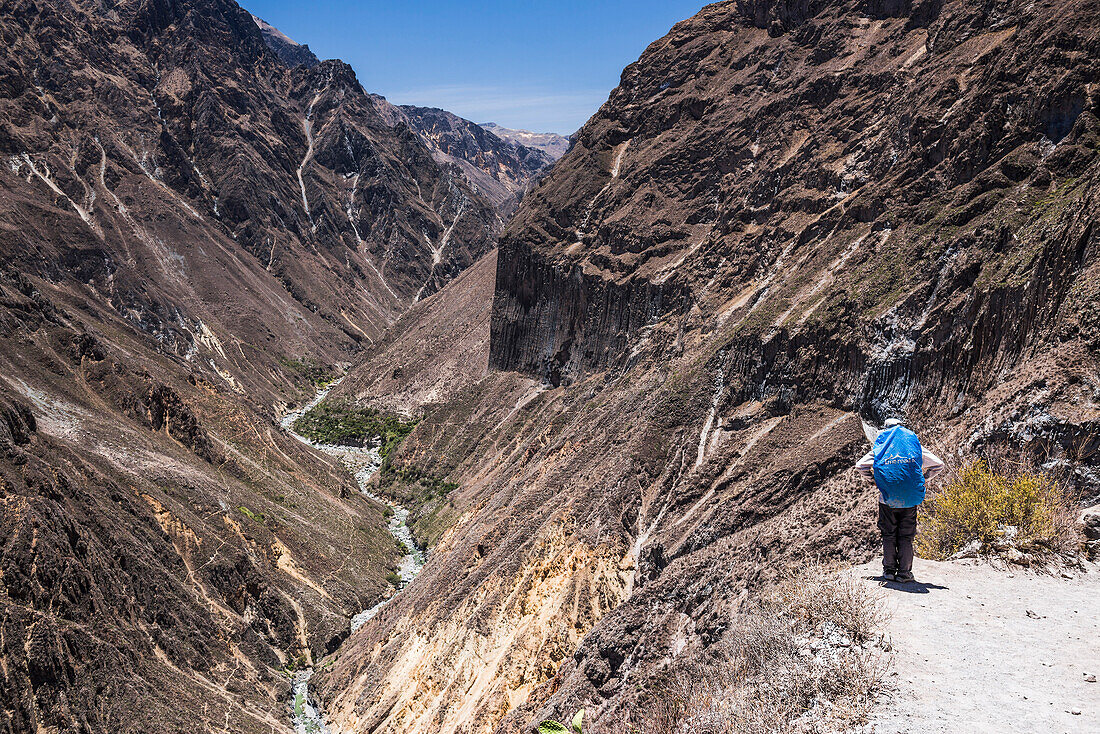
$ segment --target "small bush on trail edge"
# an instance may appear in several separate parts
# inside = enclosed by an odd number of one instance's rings
[[[682,656],[679,665],[670,666],[665,682],[650,687],[648,699],[654,706],[642,714],[640,729],[655,734],[783,734],[846,731],[866,723],[875,696],[883,689],[888,667],[889,646],[880,632],[887,615],[866,584],[849,574],[812,566],[780,582],[774,593],[736,616],[724,637],[697,656]]]
[[[1035,556],[1074,553],[1076,543],[1071,504],[1063,486],[1048,475],[1004,462],[993,469],[984,461],[978,460],[967,465],[939,490],[930,492],[920,511],[917,551],[924,558],[943,560],[961,553],[1003,556],[1013,561],[1024,562]]]
[[[385,579],[388,583],[396,588],[400,587],[402,583],[402,579],[399,573],[395,571],[390,571],[386,574]]]
[[[540,723],[536,730],[538,734],[582,734],[582,722],[585,710],[583,707],[573,717],[570,727],[567,727],[563,724],[554,720],[545,720]]]
[[[317,443],[362,447],[375,440],[381,441],[381,454],[384,459],[415,427],[415,422],[403,422],[398,417],[367,408],[357,408],[346,404],[322,402],[294,421],[294,431]]]

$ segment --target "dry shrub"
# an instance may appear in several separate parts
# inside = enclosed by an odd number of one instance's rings
[[[982,459],[968,464],[937,491],[931,491],[921,508],[917,551],[923,557],[935,560],[944,560],[969,548],[978,553],[1014,556],[1023,553],[1040,556],[1073,553],[1077,541],[1070,499],[1063,485],[1050,476],[1009,462],[999,462],[994,469]]]
[[[740,616],[731,634],[704,670],[682,671],[657,695],[661,705],[651,726],[645,728],[661,734],[825,734],[865,723],[874,695],[881,689],[888,669],[886,657],[878,643],[886,614],[867,586],[851,576],[815,567],[783,580],[774,594]]]
[[[827,571],[823,566],[814,566],[807,569],[800,569],[798,576],[789,576],[781,583],[776,592],[776,599],[786,614],[797,618],[804,629],[817,629],[827,623],[839,629],[858,645],[871,640],[879,633],[886,620],[886,614],[879,599],[868,591],[866,584],[853,575]]]

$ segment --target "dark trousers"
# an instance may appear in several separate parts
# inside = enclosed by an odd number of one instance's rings
[[[913,542],[916,533],[918,508],[892,508],[879,502],[878,521],[877,525],[882,535],[883,547],[883,567],[885,571],[911,572],[914,555]]]

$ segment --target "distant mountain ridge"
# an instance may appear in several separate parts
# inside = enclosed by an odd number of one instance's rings
[[[552,165],[556,158],[536,147],[530,147],[498,135],[477,124],[442,109],[403,105],[398,108],[405,123],[418,133],[427,146],[437,152],[437,161],[457,165],[483,195],[510,215],[530,184]]]
[[[546,142],[543,138],[560,138],[555,135],[546,136],[520,131],[500,130],[510,135],[499,135],[491,130],[439,108],[406,105],[396,106],[380,95],[370,94],[378,113],[392,126],[404,125],[416,133],[420,140],[432,153],[436,163],[453,166],[506,217],[513,212],[530,184],[559,157],[544,150],[543,145],[554,147],[556,141]],[[297,43],[271,24],[253,15],[252,19],[260,30],[266,44],[286,65],[312,68],[321,63],[306,45]],[[521,141],[525,135],[539,144],[528,146]]]
[[[570,138],[556,133],[537,133],[521,129],[510,129],[493,122],[481,123],[481,127],[499,137],[527,147],[538,149],[546,153],[555,161],[560,158],[568,151],[570,144]]]

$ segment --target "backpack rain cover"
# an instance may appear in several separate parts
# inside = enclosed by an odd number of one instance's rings
[[[922,503],[925,497],[925,482],[922,470],[922,447],[916,434],[900,425],[881,431],[874,441],[873,450],[874,459],[873,468],[874,480],[880,492],[880,501],[893,509],[914,507]]]

